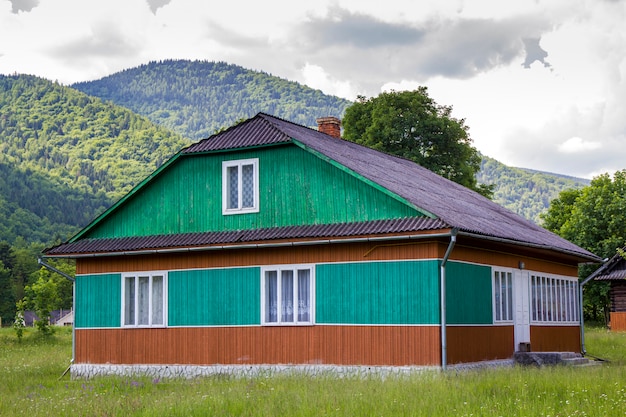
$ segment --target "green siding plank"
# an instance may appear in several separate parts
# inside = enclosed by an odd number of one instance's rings
[[[335,264],[325,264],[316,266],[316,324],[369,324],[374,325],[397,324],[438,324],[440,315],[439,306],[439,282],[438,261],[426,261],[378,262]]]
[[[491,268],[486,266],[456,262],[448,262],[446,268],[446,301],[447,309],[446,316],[448,324],[493,324],[492,317],[493,313],[492,302]]]
[[[286,226],[337,223],[409,217],[423,215],[419,211],[343,170],[295,145],[273,147],[235,152],[184,156],[178,159],[141,189],[136,190],[133,196],[104,218],[83,237],[96,238],[137,236],[214,231],[223,231]],[[259,158],[260,209],[258,213],[222,216],[222,160]]]
[[[168,326],[235,325],[260,325],[260,267],[248,268],[172,271],[168,275]]]
[[[80,275],[76,277],[75,286],[75,324],[76,328],[101,328],[120,327],[121,323],[121,274],[104,274],[102,275]]]

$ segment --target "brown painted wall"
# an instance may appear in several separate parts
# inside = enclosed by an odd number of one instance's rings
[[[611,312],[610,315],[610,325],[611,331],[626,331],[626,312]]]
[[[331,364],[354,365],[386,365],[397,366],[408,365],[439,366],[441,353],[439,347],[440,331],[438,326],[318,326],[269,327],[220,327],[198,328],[138,329],[76,329],[76,352],[75,363],[110,364],[190,364],[199,365],[222,364]]]
[[[531,326],[530,330],[531,334],[531,351],[540,352],[549,352],[553,351],[570,352],[580,352],[581,348],[580,331],[580,326]]]
[[[199,252],[91,258],[82,258],[77,260],[77,274],[158,270],[168,270],[202,268],[212,268],[251,265],[265,265],[330,262],[371,261],[393,259],[434,259],[438,257],[438,243],[434,241],[414,241],[403,244],[379,245],[371,243],[312,245],[305,246],[245,249],[214,250]]]
[[[448,363],[452,364],[457,363],[463,363],[497,359],[505,359],[509,358],[513,355],[514,341],[514,333],[513,326],[449,326],[447,329],[447,343]]]
[[[448,246],[448,241],[444,239],[402,241],[394,242],[311,245],[304,246],[245,249],[214,250],[198,252],[88,258],[77,259],[77,274],[163,270],[229,267],[233,266],[336,262],[420,259],[442,259]],[[546,261],[535,257],[512,255],[502,250],[492,248],[478,249],[457,243],[449,259],[481,264],[517,268],[520,261],[525,263],[526,269],[564,275],[577,276],[577,265]]]

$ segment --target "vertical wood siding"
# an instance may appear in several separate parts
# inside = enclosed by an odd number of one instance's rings
[[[237,230],[272,227],[362,221],[405,217],[419,215],[418,211],[407,204],[387,196],[380,190],[343,171],[327,162],[294,145],[232,153],[189,156],[183,157],[139,191],[85,237],[94,238]],[[259,158],[260,209],[258,213],[222,216],[222,160]]]
[[[450,324],[493,324],[491,267],[462,263],[451,261],[446,265],[446,304],[447,308],[446,321]]]
[[[405,261],[403,262],[378,262],[330,264],[317,265],[316,270],[316,323],[355,324],[434,324],[439,322],[439,298],[438,261]]]
[[[510,358],[514,352],[514,330],[513,326],[451,326],[446,328],[448,347],[447,345],[448,361],[450,364],[459,363],[476,362],[485,360],[502,359]]]
[[[531,334],[531,350],[539,352],[559,351],[566,352],[580,352],[581,347],[580,330],[580,326],[531,326],[530,330]]]
[[[398,242],[390,245],[370,243],[332,244],[252,249],[241,249],[148,255],[124,256],[115,256],[96,258],[78,258],[76,266],[78,274],[85,274],[158,270],[168,270],[276,265],[282,264],[352,262],[386,260],[390,259],[397,260],[436,259],[439,255],[439,244],[437,240],[427,240]]]
[[[141,329],[110,329],[76,330],[76,363],[109,364],[191,364],[200,365],[223,364],[325,364],[360,365],[391,365],[396,366],[409,365],[440,366],[439,326],[294,326],[290,327],[231,327],[197,328]]]
[[[626,312],[626,280],[612,280],[610,283],[610,289],[609,293],[610,301],[610,306],[611,312]]]
[[[531,270],[554,274],[576,277],[578,276],[578,264],[576,260],[560,260],[556,254],[551,252],[541,252],[530,254],[511,253],[510,251],[528,252],[523,248],[515,248],[509,247],[506,251],[493,244],[485,243],[485,248],[478,246],[466,246],[462,243],[456,245],[452,253],[451,259],[487,265],[491,265],[512,268],[518,268],[520,261],[525,263],[525,270]],[[480,244],[477,240],[475,243]]]
[[[75,283],[75,326],[78,328],[91,327],[120,327],[121,323],[121,274],[103,274],[102,275],[82,276],[77,276]]]
[[[260,324],[260,268],[237,268],[202,270],[172,271],[168,275],[168,325],[173,326],[226,325],[241,325]]]
[[[626,312],[610,312],[610,325],[611,331],[626,331]]]

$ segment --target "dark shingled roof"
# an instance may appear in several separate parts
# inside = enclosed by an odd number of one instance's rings
[[[626,260],[619,253],[615,255],[601,267],[594,279],[599,281],[603,281],[622,280],[626,279]]]
[[[325,225],[292,226],[238,231],[195,233],[151,236],[100,239],[85,239],[70,243],[60,245],[47,251],[47,255],[68,255],[139,251],[144,250],[156,250],[168,248],[182,248],[204,247],[212,245],[219,245],[240,244],[254,242],[268,242],[287,239],[314,239],[345,238],[359,236],[369,236],[381,234],[419,232],[430,230],[449,229],[449,226],[440,220],[423,217]]]
[[[408,201],[418,209],[440,219],[442,223],[468,233],[520,242],[563,252],[576,254],[586,259],[599,260],[597,256],[521,217],[473,191],[440,176],[408,160],[393,156],[301,126],[260,112],[257,116],[201,141],[181,151],[181,155],[254,147],[293,142],[322,155]],[[320,237],[319,226],[305,226],[292,229],[299,231],[293,237]],[[262,234],[257,234],[253,240],[272,239]],[[51,255],[69,246],[63,245],[57,249],[46,252]],[[159,237],[164,243],[176,237]],[[182,244],[173,241],[162,246]],[[136,238],[124,238],[125,242]],[[214,233],[202,235],[218,236]],[[190,236],[182,234],[184,240]],[[143,245],[155,245],[147,242]],[[379,228],[378,233],[385,232]],[[255,233],[251,231],[238,233]]]

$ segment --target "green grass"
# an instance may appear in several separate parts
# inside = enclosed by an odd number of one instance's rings
[[[105,377],[88,380],[72,380],[67,376],[60,378],[69,363],[71,355],[71,333],[69,329],[60,329],[51,340],[43,340],[29,330],[20,344],[10,329],[0,329],[0,415],[5,416],[199,416],[544,416],[626,416],[626,333],[611,333],[598,328],[590,328],[585,332],[588,353],[611,361],[603,366],[580,368],[563,367],[545,368],[506,368],[466,371],[428,372],[402,377],[336,378],[330,377],[279,376],[247,378],[215,377],[186,380],[155,380],[148,378]]]

